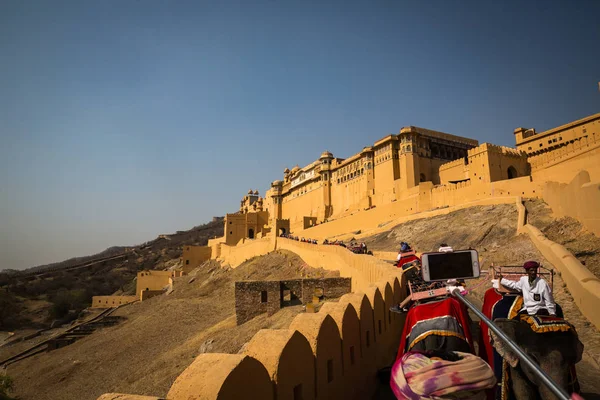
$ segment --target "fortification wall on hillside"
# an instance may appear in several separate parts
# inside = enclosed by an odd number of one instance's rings
[[[138,300],[138,296],[92,296],[92,303],[91,308],[110,308],[115,307],[133,302]]]
[[[405,291],[400,285],[398,270],[386,263],[367,255],[357,255],[341,247],[313,245],[274,237],[278,248],[290,249],[314,266],[327,266],[329,261],[352,280],[352,286],[356,292],[342,296],[338,303],[329,304],[316,314],[299,314],[292,322],[289,329],[269,329],[259,331],[240,354],[202,354],[176,379],[166,398],[170,400],[187,400],[191,398],[222,399],[237,399],[246,397],[265,399],[287,399],[344,398],[359,399],[371,397],[377,387],[376,370],[392,363],[397,353],[404,317],[389,311],[389,307],[400,302]],[[261,245],[255,241],[245,248],[254,248]]]
[[[596,235],[600,237],[600,180],[593,182],[590,181],[590,174],[586,171],[582,171],[568,184],[553,182],[548,182],[543,185],[543,200],[550,206],[557,217],[569,216],[576,219],[582,223],[585,227]]]
[[[212,248],[208,246],[184,246],[182,256],[183,270],[186,274],[190,272],[204,262],[211,259],[212,253]]]
[[[247,260],[257,256],[264,255],[274,250],[275,250],[275,242],[271,236],[263,238],[251,240],[245,240],[245,242],[236,246],[230,246],[223,243],[221,245],[219,260],[220,260],[234,268]]]
[[[162,290],[170,285],[172,281],[170,280],[174,273],[173,271],[146,270],[137,273],[136,290],[136,296],[140,296],[142,291],[152,290]]]

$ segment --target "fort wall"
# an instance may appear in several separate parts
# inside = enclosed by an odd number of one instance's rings
[[[600,132],[599,137],[595,142],[577,149],[573,147],[569,152],[570,146],[563,151],[559,152],[552,162],[545,163],[536,168],[532,164],[532,178],[536,181],[542,182],[549,181],[553,181],[561,183],[569,183],[579,172],[584,170],[589,172],[592,181],[600,181]]]
[[[586,171],[580,171],[569,184],[554,182],[548,182],[543,185],[543,197],[545,202],[550,206],[557,217],[569,216],[578,220],[589,230],[597,236],[600,236],[600,180],[593,182],[590,181],[590,174]]]
[[[264,255],[275,250],[275,243],[272,237],[265,237],[260,239],[248,240],[236,246],[230,246],[223,243],[220,246],[220,253],[219,260],[220,260],[234,268],[247,260],[257,256]]]
[[[187,274],[204,262],[211,259],[212,253],[212,248],[208,246],[184,246],[182,256],[183,272]]]
[[[162,290],[170,284],[170,280],[174,272],[170,271],[146,270],[144,271],[138,272],[137,276],[136,287],[136,296],[140,297],[142,291],[151,290]]]
[[[92,296],[92,303],[91,308],[110,308],[115,307],[133,302],[138,300],[138,296]]]
[[[527,224],[523,228],[537,248],[543,255],[560,273],[562,278],[566,284],[575,302],[582,313],[590,322],[600,329],[600,309],[597,304],[600,304],[600,280],[584,266],[563,246],[548,239],[534,226]]]

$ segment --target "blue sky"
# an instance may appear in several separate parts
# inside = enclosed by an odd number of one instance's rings
[[[24,268],[97,252],[113,245],[132,245],[205,222],[214,216],[236,211],[241,197],[252,187],[263,194],[272,180],[281,179],[283,168],[311,163],[324,149],[344,158],[403,126],[415,125],[512,147],[514,128],[521,126],[547,129],[600,111],[600,52],[600,2],[422,1],[130,1],[11,1],[0,2],[0,268]]]

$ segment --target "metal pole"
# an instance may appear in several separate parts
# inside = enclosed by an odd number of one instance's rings
[[[497,335],[514,351],[521,361],[525,363],[558,398],[564,400],[570,400],[571,398],[568,393],[557,385],[537,364],[500,329],[480,311],[472,303],[462,296],[458,288],[454,288],[450,293],[468,307]]]

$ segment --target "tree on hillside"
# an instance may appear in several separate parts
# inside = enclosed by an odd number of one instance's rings
[[[8,329],[12,328],[17,325],[19,317],[20,309],[20,305],[18,301],[14,295],[4,290],[0,289],[0,330]]]
[[[0,400],[12,400],[8,393],[13,391],[14,387],[13,381],[11,377],[7,375],[0,374]]]
[[[75,310],[77,313],[87,306],[87,302],[88,296],[85,290],[79,289],[69,290],[61,289],[53,296],[51,300],[53,304],[51,311],[51,317],[57,319],[63,318],[68,314],[69,310]]]

